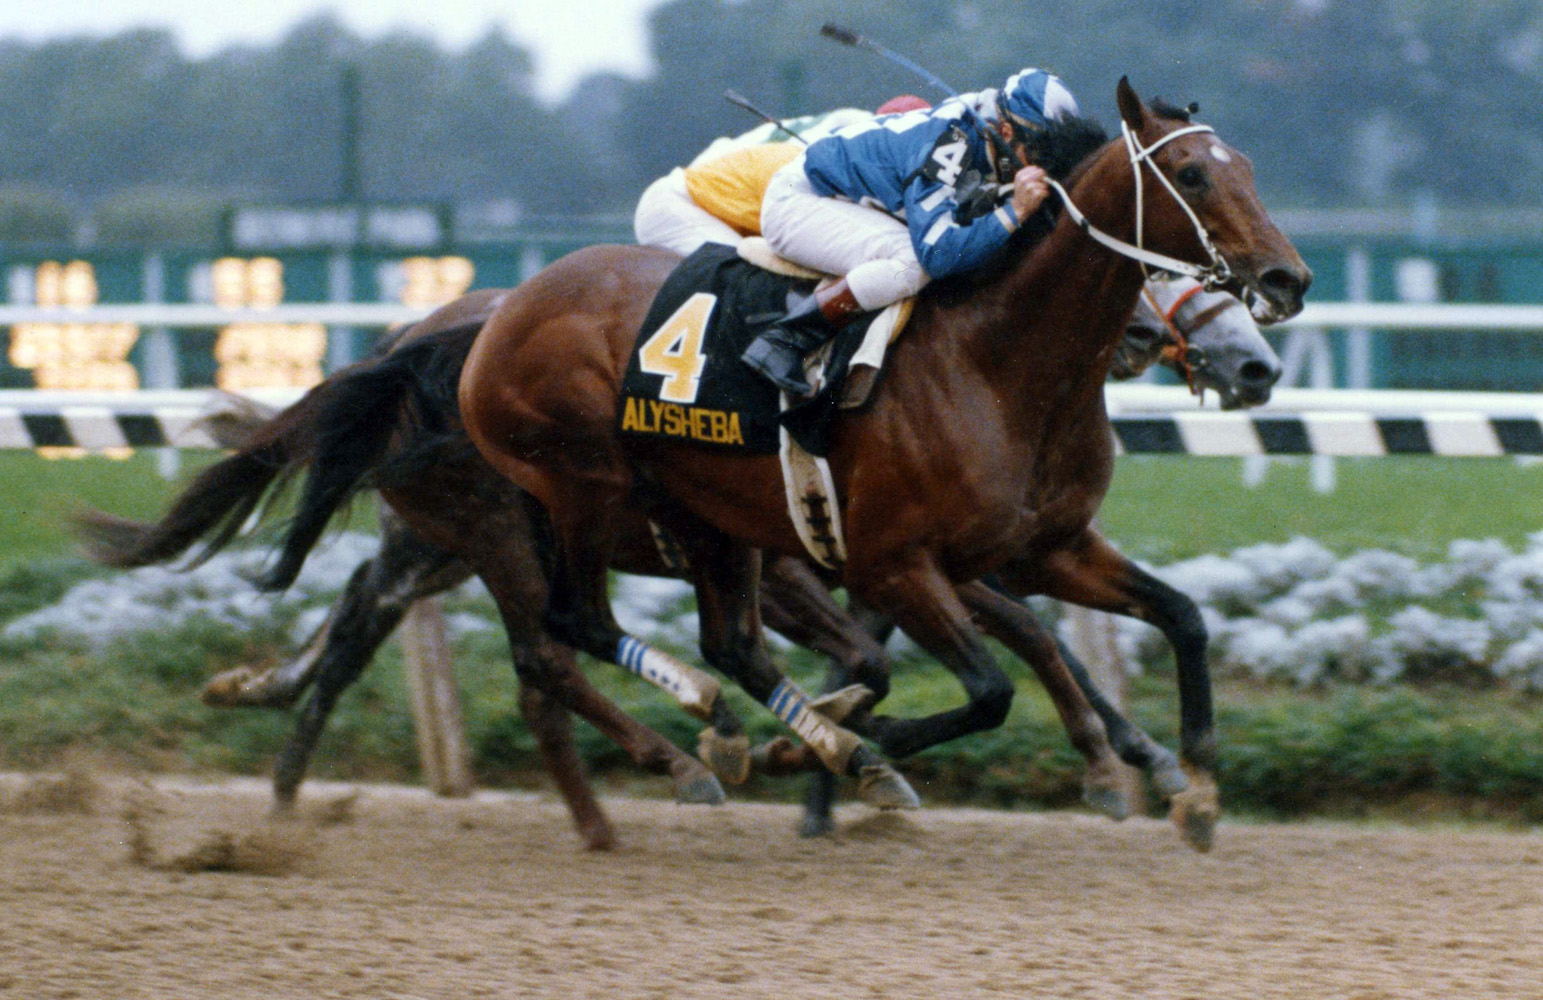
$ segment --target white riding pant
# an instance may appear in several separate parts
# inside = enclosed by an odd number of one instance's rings
[[[639,200],[634,217],[634,230],[638,244],[663,247],[688,256],[708,241],[737,247],[742,238],[733,228],[700,207],[692,200],[687,190],[684,170],[677,168],[648,186]]]
[[[772,250],[788,260],[829,274],[844,275],[857,303],[866,311],[877,310],[918,292],[930,280],[916,256],[907,224],[880,210],[816,193],[806,177],[802,155],[779,170],[771,180],[762,203],[762,232]]]

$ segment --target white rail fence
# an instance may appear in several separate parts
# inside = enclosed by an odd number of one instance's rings
[[[212,305],[138,303],[134,304],[105,304],[79,308],[42,307],[30,305],[0,305],[0,327],[24,323],[131,323],[144,327],[208,327],[239,323],[318,323],[329,326],[376,327],[412,322],[426,314],[426,309],[387,303],[288,303],[265,309],[231,309]],[[1292,329],[1333,329],[1543,331],[1543,305],[1487,304],[1441,304],[1341,302],[1308,304],[1300,314],[1281,326]]]
[[[1530,393],[1453,393],[1329,388],[1332,373],[1319,359],[1307,368],[1315,384],[1312,389],[1279,388],[1268,406],[1248,413],[1224,413],[1199,407],[1180,389],[1143,385],[1112,386],[1108,399],[1122,452],[1253,457],[1307,455],[1323,457],[1419,454],[1483,457],[1543,454],[1543,400]],[[211,406],[209,391],[169,389],[165,377],[148,379],[161,391],[130,393],[0,391],[0,448],[81,447],[89,450],[130,447],[207,447],[213,443],[190,427]],[[340,329],[397,325],[421,318],[426,310],[390,304],[315,303],[237,310],[204,305],[148,304],[103,305],[74,309],[0,305],[0,327],[24,323],[132,323],[162,337],[173,329],[248,323],[317,323]],[[1287,373],[1289,386],[1327,330],[1466,330],[1543,332],[1543,305],[1437,305],[1348,302],[1313,304],[1285,326],[1292,332],[1285,352],[1299,370]],[[281,403],[292,397],[278,391],[252,394]]]
[[[1211,456],[1307,456],[1362,457],[1397,455],[1434,455],[1450,457],[1543,456],[1543,394],[1317,389],[1277,389],[1270,404],[1257,410],[1229,412],[1203,408],[1180,386],[1122,385],[1108,387],[1107,399],[1121,453]],[[228,397],[214,389],[111,392],[0,390],[0,449],[67,447],[97,451],[143,447],[212,448],[216,444],[197,423],[229,405]],[[298,397],[297,390],[258,390],[248,394],[271,404],[284,405]]]

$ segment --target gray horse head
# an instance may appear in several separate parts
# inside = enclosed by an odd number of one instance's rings
[[[1192,388],[1216,390],[1224,410],[1251,407],[1266,403],[1282,369],[1280,359],[1261,333],[1242,301],[1227,293],[1207,291],[1193,278],[1147,281],[1117,352],[1110,377],[1124,380],[1141,374],[1159,360],[1183,374],[1187,364]],[[1187,340],[1187,351],[1181,355],[1176,334]]]

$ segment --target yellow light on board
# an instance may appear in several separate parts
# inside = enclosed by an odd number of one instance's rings
[[[139,337],[138,327],[128,323],[26,323],[13,326],[8,357],[14,366],[31,371],[36,388],[54,390],[132,390],[139,387],[137,372],[126,358]],[[78,260],[65,263],[44,260],[33,271],[34,303],[41,307],[85,308],[98,303],[98,289],[92,264]]]
[[[135,390],[139,385],[137,372],[126,358],[140,335],[137,325],[126,323],[23,323],[12,327],[8,356],[12,366],[31,371],[35,388],[47,390]],[[33,305],[49,308],[83,308],[98,304],[99,292],[93,266],[85,260],[65,262],[43,260],[32,271]],[[42,447],[37,452],[46,459],[85,457],[86,449],[75,447]],[[131,448],[109,448],[97,452],[109,458],[124,459],[133,453]]]
[[[404,259],[400,263],[402,278],[401,302],[405,305],[430,308],[445,304],[465,293],[475,277],[475,267],[469,259],[459,256],[428,257],[418,256]]]
[[[321,324],[235,323],[219,330],[214,352],[217,363],[216,384],[227,391],[277,387],[308,388],[322,380],[321,362],[326,348],[326,330]],[[265,309],[279,305],[284,298],[283,264],[271,256],[248,259],[229,257],[216,260],[211,267],[214,304],[231,309]]]

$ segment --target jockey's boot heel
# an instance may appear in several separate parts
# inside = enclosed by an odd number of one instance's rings
[[[815,392],[804,378],[803,359],[806,354],[828,341],[857,314],[862,311],[846,282],[842,280],[792,304],[787,314],[754,340],[740,358],[748,366],[794,397],[809,397]]]

